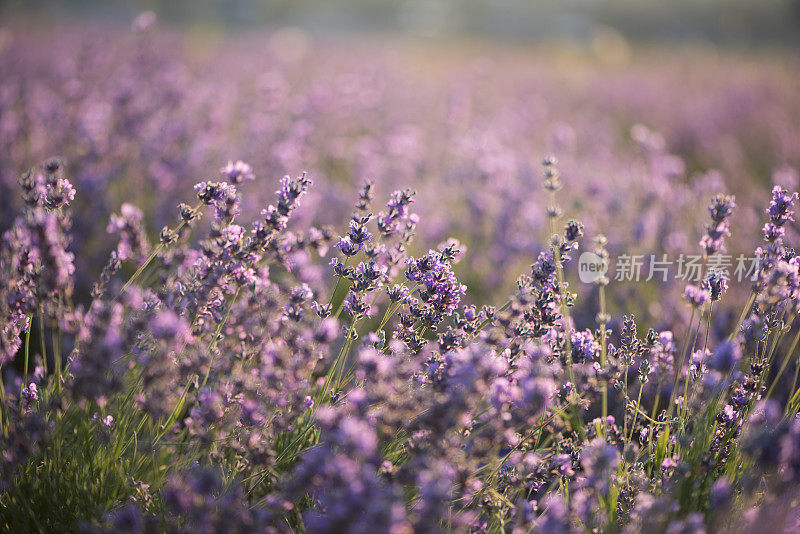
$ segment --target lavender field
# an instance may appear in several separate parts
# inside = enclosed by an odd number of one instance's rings
[[[587,44],[498,42],[464,37],[420,40],[402,34],[317,36],[296,28],[201,30],[169,25],[147,11],[130,23],[15,20],[0,28],[0,532],[295,532],[324,533],[797,532],[800,528],[800,275],[797,221],[800,156],[800,55],[789,47],[733,48],[707,44],[636,44],[609,30]]]

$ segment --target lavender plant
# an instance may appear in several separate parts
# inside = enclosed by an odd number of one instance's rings
[[[223,38],[212,47],[198,47],[186,32],[161,28],[149,13],[128,31],[110,26],[31,28],[0,23],[0,319],[0,531],[245,532],[740,532],[797,530],[800,386],[796,204],[800,147],[797,65],[759,52],[754,60],[725,52],[679,59],[654,51],[618,71],[538,55],[525,62],[493,56],[480,61],[454,54],[435,74],[406,47],[323,45],[293,31]],[[583,252],[605,266],[626,256],[633,280],[612,269],[584,284],[579,272]],[[659,275],[660,260],[689,254],[709,267],[703,276],[686,260],[683,280]],[[741,284],[725,261],[740,254],[757,259]],[[561,156],[545,158],[541,170],[530,156],[548,149]],[[66,158],[48,160],[19,177],[20,170],[55,153]]]
[[[728,299],[726,278],[716,270],[684,292],[693,318],[673,331],[651,329],[642,336],[633,314],[622,316],[618,334],[602,298],[608,277],[589,287],[601,296],[594,326],[580,327],[572,312],[588,291],[573,292],[569,279],[586,230],[576,219],[562,223],[563,181],[555,158],[544,159],[542,185],[548,196],[549,240],[506,302],[479,307],[468,303],[470,289],[459,280],[458,263],[465,251],[455,239],[423,254],[410,255],[420,218],[411,211],[414,192],[399,189],[379,208],[371,181],[356,196],[351,220],[339,237],[332,228],[304,227],[293,220],[313,183],[306,174],[281,179],[275,198],[254,222],[242,221],[239,185],[255,178],[251,166],[237,161],[221,169],[225,182],[200,181],[152,246],[147,239],[142,212],[126,203],[111,217],[106,231],[117,239],[87,301],[75,300],[71,224],[76,193],[60,160],[46,162],[19,177],[21,208],[2,242],[2,396],[0,406],[0,524],[6,530],[314,532],[749,531],[767,524],[776,531],[790,531],[798,519],[800,385],[797,379],[798,261],[786,238],[798,195],[776,186],[767,209],[759,266],[739,321],[723,340],[711,336],[713,304]],[[719,194],[710,200],[711,221],[699,247],[709,256],[720,251],[736,203]],[[306,281],[315,265],[327,265],[335,282],[328,292]],[[607,258],[606,237],[597,236],[595,252]]]

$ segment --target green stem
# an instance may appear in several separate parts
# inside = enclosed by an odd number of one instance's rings
[[[657,385],[656,394],[651,412],[651,418],[655,418],[660,401],[661,395],[661,391],[663,387],[663,380],[660,379]]]
[[[143,273],[146,268],[155,258],[158,254],[164,247],[164,243],[159,243],[159,244],[145,261],[134,273],[124,285],[120,291],[120,295],[125,293],[129,286]]]
[[[337,360],[341,360],[335,383],[335,390],[340,391],[342,384],[342,377],[348,354],[353,341],[352,337],[354,332],[357,319],[358,318],[354,317],[350,327],[346,341],[342,348],[342,353],[341,357],[337,357]]]
[[[490,323],[492,322],[492,319],[488,318],[481,323],[473,334],[473,338],[484,328]],[[512,303],[512,300],[508,300],[508,301],[495,311],[499,313],[504,311],[510,307]]]
[[[120,295],[124,294],[128,288],[144,271],[147,267],[157,256],[161,250],[165,248],[166,244],[162,241],[153,251],[145,261],[134,273],[124,285],[120,291]],[[173,236],[177,236],[181,229],[187,224],[187,220],[182,220],[181,222],[171,234]],[[198,203],[192,210],[193,213],[197,213],[202,205],[202,203]]]
[[[779,380],[786,368],[800,339],[800,328],[795,336],[789,349],[788,350],[779,370],[772,382],[765,396],[768,399],[773,391]]]
[[[338,288],[341,280],[344,276],[338,275],[336,277],[337,279],[332,292],[331,293],[328,303],[328,306],[332,306],[332,303]],[[346,269],[350,260],[350,256],[346,257],[345,256],[345,260],[343,264]]]
[[[46,375],[48,370],[47,355],[46,345],[44,331],[43,309],[40,303],[38,310],[39,337],[41,348],[43,364],[44,374]]]
[[[186,396],[191,385],[195,378],[197,378],[196,375],[189,380],[187,382],[179,398],[179,399],[167,420],[162,427],[161,431],[154,440],[153,445],[154,447],[166,433],[176,420],[185,403]]]
[[[631,426],[630,436],[627,438],[626,443],[630,443],[632,439],[635,432],[635,426],[640,407],[640,406],[644,384],[645,383],[641,383],[639,389],[637,401]]]
[[[381,330],[391,318],[403,305],[402,300],[396,304],[390,302],[380,323],[377,330]],[[408,294],[410,294],[420,285],[417,282],[411,289]],[[403,286],[406,284],[404,282]],[[391,308],[394,306],[394,309]]]
[[[623,380],[624,380],[623,403],[623,437],[627,435],[627,413],[628,391],[628,376],[629,366],[626,364],[625,368]]]
[[[694,317],[697,310],[693,308],[690,320],[689,327],[680,352],[678,355],[678,359],[675,363],[674,379],[671,393],[667,408],[667,416],[669,417],[672,413],[675,398],[682,369],[689,340],[691,338],[692,328]],[[698,326],[698,332],[699,330],[699,324],[703,321],[701,316]]]
[[[337,369],[344,366],[344,356],[349,349],[350,339],[356,322],[356,318],[354,318],[347,332],[346,337],[338,353],[336,358],[326,374],[324,382],[322,387],[314,400],[316,406],[323,399],[332,383],[334,378],[337,374]]]
[[[697,327],[691,349],[688,355],[686,363],[687,365],[687,373],[684,380],[683,403],[681,411],[685,416],[688,412],[688,385],[690,377],[689,376],[689,368],[691,364],[691,358],[695,351],[697,340],[699,336],[699,331],[702,325],[702,314],[699,318]],[[708,325],[710,325],[710,317],[712,304],[710,302],[709,307],[709,314]],[[708,330],[708,326],[706,332],[706,342],[707,344]],[[686,418],[684,417],[683,421],[685,422]]]
[[[199,389],[202,389],[206,384],[210,374],[214,361],[213,354],[217,344],[221,331],[228,319],[239,294],[241,288],[238,288],[235,293],[228,307],[225,315],[222,320],[218,325],[208,349],[212,353],[212,357],[202,383]]]
[[[764,384],[768,376],[771,371],[773,355],[782,342],[785,335],[791,328],[791,324],[794,320],[795,314],[792,313],[788,321],[784,321],[784,326],[775,330],[771,343],[769,343],[769,352],[767,352],[767,341],[765,341],[764,350],[762,356],[762,360],[764,367],[758,379],[758,391],[761,391]],[[789,357],[794,347],[787,353],[787,358]]]
[[[563,319],[565,331],[565,339],[567,348],[566,355],[566,359],[568,375],[571,382],[575,383],[573,365],[571,351],[571,339],[569,333],[570,317],[569,308],[566,301],[563,266],[560,251],[554,244],[551,248],[551,252],[556,265],[556,273],[559,286],[560,304],[560,308]],[[549,224],[551,237],[557,234],[556,222],[555,217],[549,217]],[[557,207],[555,190],[550,189],[550,197],[551,207]]]
[[[566,302],[566,291],[564,281],[564,276],[560,258],[556,262],[556,269],[559,288],[562,315],[564,324],[566,348],[566,358],[568,374],[571,383],[575,383],[572,357],[571,350],[571,339],[569,330],[571,322],[569,308]],[[555,246],[553,247],[554,255],[556,252]]]
[[[182,392],[176,405],[154,441],[154,446],[161,439],[175,422],[180,412],[185,404],[186,396],[191,385],[198,376],[196,374],[188,380]],[[208,349],[211,353],[216,346],[221,330],[229,317],[233,306],[239,294],[241,288],[238,288],[233,297],[224,317],[215,330],[214,337],[209,345]],[[202,389],[206,384],[210,374],[211,368],[213,365],[213,357],[209,365],[202,382],[198,389]]]
[[[6,435],[5,426],[5,421],[6,397],[4,385],[2,377],[2,367],[0,367],[0,435],[4,436]]]
[[[797,387],[798,379],[800,375],[800,360],[799,358],[797,362],[796,360],[794,377],[793,379],[792,386],[789,391],[793,391]]]
[[[606,325],[604,321],[606,313],[606,302],[604,286],[600,285],[599,290],[600,309],[601,319],[600,329],[601,339],[601,345],[600,362],[601,368],[605,373],[605,368],[607,353]],[[602,414],[604,425],[608,414],[608,384],[604,377],[602,384]],[[627,367],[626,365],[625,376],[625,385],[626,391],[625,397],[627,401]]]
[[[757,295],[756,291],[751,291],[751,294],[740,316],[736,326],[732,331],[728,339],[730,341],[734,339],[738,333],[739,329],[742,325],[744,320],[749,312],[754,302]]]
[[[54,377],[57,391],[61,389],[62,371],[62,363],[60,351],[60,343],[56,331],[51,329],[51,339],[53,348],[54,360]]]
[[[23,389],[29,384],[27,383],[28,377],[29,353],[31,332],[32,328],[32,316],[30,313],[27,317],[27,328],[25,344],[24,355],[24,377],[21,389]]]
[[[710,330],[711,328],[711,321],[713,310],[713,302],[711,302],[709,306],[708,320],[707,321],[703,351],[707,349]]]
[[[790,399],[788,403],[787,404],[787,409],[788,409],[793,406],[795,402],[799,399],[800,399],[800,388],[798,388]]]

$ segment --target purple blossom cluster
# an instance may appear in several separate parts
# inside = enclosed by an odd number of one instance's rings
[[[700,243],[700,245],[706,255],[709,256],[719,252],[725,252],[724,238],[730,235],[729,224],[728,220],[735,210],[736,206],[734,197],[720,194],[713,197],[708,209],[710,213],[712,222],[707,226],[707,230]]]
[[[469,296],[454,269],[464,250],[454,238],[418,257],[408,254],[418,221],[408,210],[411,192],[392,193],[381,217],[371,217],[372,184],[366,181],[331,265],[337,286],[327,291],[312,274],[335,237],[330,229],[295,230],[290,222],[312,183],[306,175],[281,179],[276,199],[249,228],[239,220],[239,191],[225,183],[198,183],[198,207],[178,206],[176,219],[150,254],[142,212],[127,203],[107,226],[120,237],[87,303],[74,304],[69,251],[70,207],[48,191],[65,191],[64,164],[50,162],[22,176],[20,184],[25,207],[3,244],[5,336],[1,499],[14,511],[6,526],[31,520],[15,500],[36,485],[25,465],[60,465],[50,443],[88,454],[103,469],[105,454],[121,454],[124,470],[116,498],[79,519],[97,529],[281,531],[286,525],[321,532],[363,532],[378,524],[394,531],[490,531],[505,523],[527,529],[636,529],[650,523],[672,528],[724,528],[739,514],[759,514],[783,502],[800,486],[794,441],[800,400],[797,379],[783,376],[797,343],[783,344],[798,309],[798,262],[782,238],[767,237],[759,253],[766,259],[740,322],[725,341],[709,345],[712,305],[728,298],[726,277],[711,271],[701,286],[687,286],[685,296],[696,310],[707,311],[705,333],[691,323],[681,344],[670,330],[649,330],[643,338],[633,316],[623,316],[618,336],[603,309],[596,315],[597,329],[579,328],[572,314],[581,295],[571,292],[566,276],[586,230],[571,219],[550,240],[504,306],[462,305]],[[796,197],[776,188],[767,216],[777,228],[790,224]],[[552,157],[544,162],[544,186],[552,194],[547,216],[555,229],[562,214],[555,195],[562,178]],[[767,490],[767,496],[745,513],[731,494]],[[745,460],[752,466],[748,474],[729,467]],[[213,214],[209,225],[198,224],[204,209]],[[597,238],[597,251],[604,252],[605,238]],[[137,265],[127,277],[122,266]],[[700,477],[707,485],[686,484]]]
[[[291,34],[244,38],[245,50],[224,39],[210,57],[191,58],[180,33],[155,29],[152,13],[138,17],[126,42],[99,28],[109,47],[64,28],[46,54],[34,36],[0,32],[0,66],[14,74],[0,91],[0,209],[0,531],[129,532],[743,532],[796,530],[800,511],[800,365],[797,361],[800,263],[795,253],[798,155],[797,97],[767,65],[713,85],[719,67],[695,64],[680,95],[662,90],[678,66],[667,61],[644,76],[586,72],[589,95],[541,65],[525,67],[500,60],[454,62],[452,72],[414,81],[379,58],[345,56]],[[580,284],[574,261],[587,251],[603,260],[620,253],[669,253],[700,245],[707,261],[745,249],[754,237],[759,265],[752,287],[735,287],[720,263],[698,285],[630,285],[601,278]],[[771,199],[748,182],[767,163],[775,164]],[[48,160],[17,178],[20,167],[57,150],[70,161]],[[246,75],[229,66],[246,60],[265,67]],[[546,148],[559,153],[537,166],[531,156]],[[218,168],[218,181],[184,182]],[[573,110],[585,95],[597,110]],[[708,197],[710,222],[697,219]],[[754,154],[750,135],[766,139]],[[712,162],[722,170],[692,174]],[[215,147],[236,147],[230,160]]]
[[[64,319],[66,304],[73,294],[74,255],[70,250],[71,215],[69,209],[69,201],[74,198],[75,192],[63,176],[63,164],[57,160],[51,160],[21,176],[19,183],[24,201],[23,211],[14,220],[12,227],[3,234],[0,246],[0,263],[5,279],[0,290],[0,311],[2,318],[0,329],[0,366],[12,360],[21,346],[21,334],[30,332],[32,315],[37,312],[41,320],[51,323],[59,322],[67,331],[73,331],[72,325],[66,325]]]

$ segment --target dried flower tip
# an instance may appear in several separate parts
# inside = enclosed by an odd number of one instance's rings
[[[364,184],[361,189],[359,193],[359,199],[356,205],[356,209],[360,211],[365,211],[369,209],[369,206],[374,197],[374,180],[365,180]]]
[[[160,239],[161,243],[167,245],[172,243],[176,241],[177,237],[176,238],[176,233],[171,230],[168,226],[164,226],[160,233]]]
[[[193,209],[192,207],[184,203],[180,203],[178,207],[180,212],[180,216],[183,221],[188,222],[192,221],[197,217],[197,213]]]
[[[546,191],[557,192],[562,188],[562,184],[560,180],[556,177],[557,178],[549,178],[545,180],[543,186]]]
[[[317,301],[313,301],[311,305],[312,309],[316,312],[319,317],[324,319],[330,316],[332,309],[332,305],[328,304],[321,305]]]

